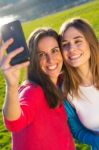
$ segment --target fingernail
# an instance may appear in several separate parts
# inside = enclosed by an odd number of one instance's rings
[[[15,40],[12,38],[10,38],[11,43],[13,41]]]

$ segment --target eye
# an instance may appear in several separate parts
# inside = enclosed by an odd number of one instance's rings
[[[62,49],[64,50],[68,50],[70,47],[70,43],[64,42],[62,44]]]
[[[56,53],[61,51],[60,50],[59,47],[52,49],[52,53]]]
[[[42,52],[40,53],[38,53],[38,57],[41,59],[47,58],[46,57],[46,53]]]
[[[77,40],[76,39],[75,44],[78,44],[82,42],[81,40]]]

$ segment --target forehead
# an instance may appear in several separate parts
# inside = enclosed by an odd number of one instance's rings
[[[84,37],[84,36],[82,32],[76,28],[74,27],[70,27],[64,32],[63,39],[68,39],[68,40],[72,38],[79,37],[85,38]]]
[[[38,45],[38,50],[41,51],[48,51],[46,50],[50,51],[49,50],[54,48],[57,47],[58,47],[58,42],[54,37],[48,36],[47,37],[43,37],[43,38],[39,40]]]

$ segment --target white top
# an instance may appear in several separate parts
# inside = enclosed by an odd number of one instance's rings
[[[81,93],[82,93],[80,98],[78,99],[75,97],[74,96],[72,100],[72,98],[69,94],[68,97],[68,99],[73,106],[75,108],[79,118],[83,125],[89,129],[90,129],[94,131],[98,131],[99,133],[99,90],[98,90],[93,86],[86,87],[82,86],[80,86]]]

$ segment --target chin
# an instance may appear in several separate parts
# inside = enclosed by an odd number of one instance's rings
[[[77,63],[72,63],[74,64],[71,63],[68,63],[68,65],[70,65],[72,67],[79,67],[81,65]]]

